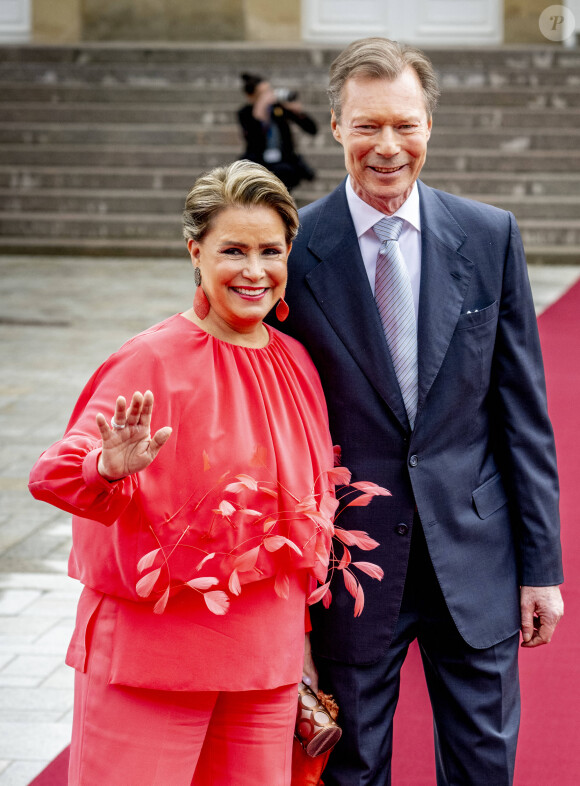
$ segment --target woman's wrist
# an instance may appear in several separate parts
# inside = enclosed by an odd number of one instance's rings
[[[97,464],[97,470],[100,476],[109,483],[113,483],[122,480],[127,475],[122,475],[117,477],[113,477],[108,473],[106,472],[101,452]]]

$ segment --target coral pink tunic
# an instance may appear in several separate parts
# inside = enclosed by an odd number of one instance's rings
[[[317,511],[334,491],[325,474],[334,465],[326,407],[317,372],[302,345],[269,327],[269,345],[260,349],[235,346],[212,337],[182,315],[175,315],[130,340],[98,369],[82,392],[63,439],[44,452],[30,474],[30,493],[73,514],[73,543],[68,572],[85,585],[66,662],[80,670],[85,669],[89,624],[104,598],[115,605],[116,617],[110,683],[167,690],[244,690],[273,688],[300,680],[305,626],[305,600],[312,574],[324,577],[332,534]],[[153,463],[144,471],[109,484],[96,472],[101,440],[94,418],[99,411],[110,417],[118,394],[130,399],[135,390],[153,390],[155,400],[151,433],[168,424],[174,432]],[[227,605],[227,614],[211,613]]]

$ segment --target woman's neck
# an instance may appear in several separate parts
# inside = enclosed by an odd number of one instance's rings
[[[270,336],[266,327],[262,321],[258,322],[242,332],[234,328],[222,320],[218,320],[211,312],[206,319],[202,320],[197,316],[192,307],[186,311],[181,315],[195,324],[205,332],[220,340],[233,345],[251,348],[264,348],[269,342]]]

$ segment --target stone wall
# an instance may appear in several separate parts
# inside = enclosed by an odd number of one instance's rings
[[[554,4],[563,5],[565,0],[504,0],[504,43],[538,43],[547,44],[551,43],[542,34],[539,28],[539,16],[545,8]]]
[[[244,40],[246,35],[242,0],[145,0],[83,0],[83,37],[85,41],[175,41]]]
[[[77,42],[83,40],[82,0],[53,0],[46,2],[39,0],[31,0],[32,18],[32,43],[63,44]]]
[[[300,0],[284,0],[284,2],[275,2],[275,0],[243,0],[246,23],[247,40],[260,41],[284,41],[289,42],[301,40],[301,8]]]
[[[38,43],[72,43],[80,41],[115,41],[198,42],[234,40],[273,41],[300,41],[300,0],[287,0],[283,3],[275,3],[270,0],[49,0],[32,0],[33,14],[33,42]]]
[[[286,0],[279,2],[272,0],[49,0],[31,0],[33,12],[33,27],[32,40],[36,43],[73,43],[81,41],[116,41],[199,42],[235,40],[300,42],[301,38],[301,0]],[[539,15],[553,0],[504,0],[504,43],[549,43],[541,34],[538,24]]]

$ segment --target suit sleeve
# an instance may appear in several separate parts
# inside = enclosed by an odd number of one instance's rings
[[[558,503],[559,493],[554,436],[548,415],[544,374],[538,330],[522,241],[514,216],[509,213],[510,227],[509,245],[506,258],[495,351],[491,395],[495,397],[491,404],[495,413],[494,432],[498,457],[506,483],[514,516],[520,561],[520,584],[532,586],[551,586],[563,582]]]

